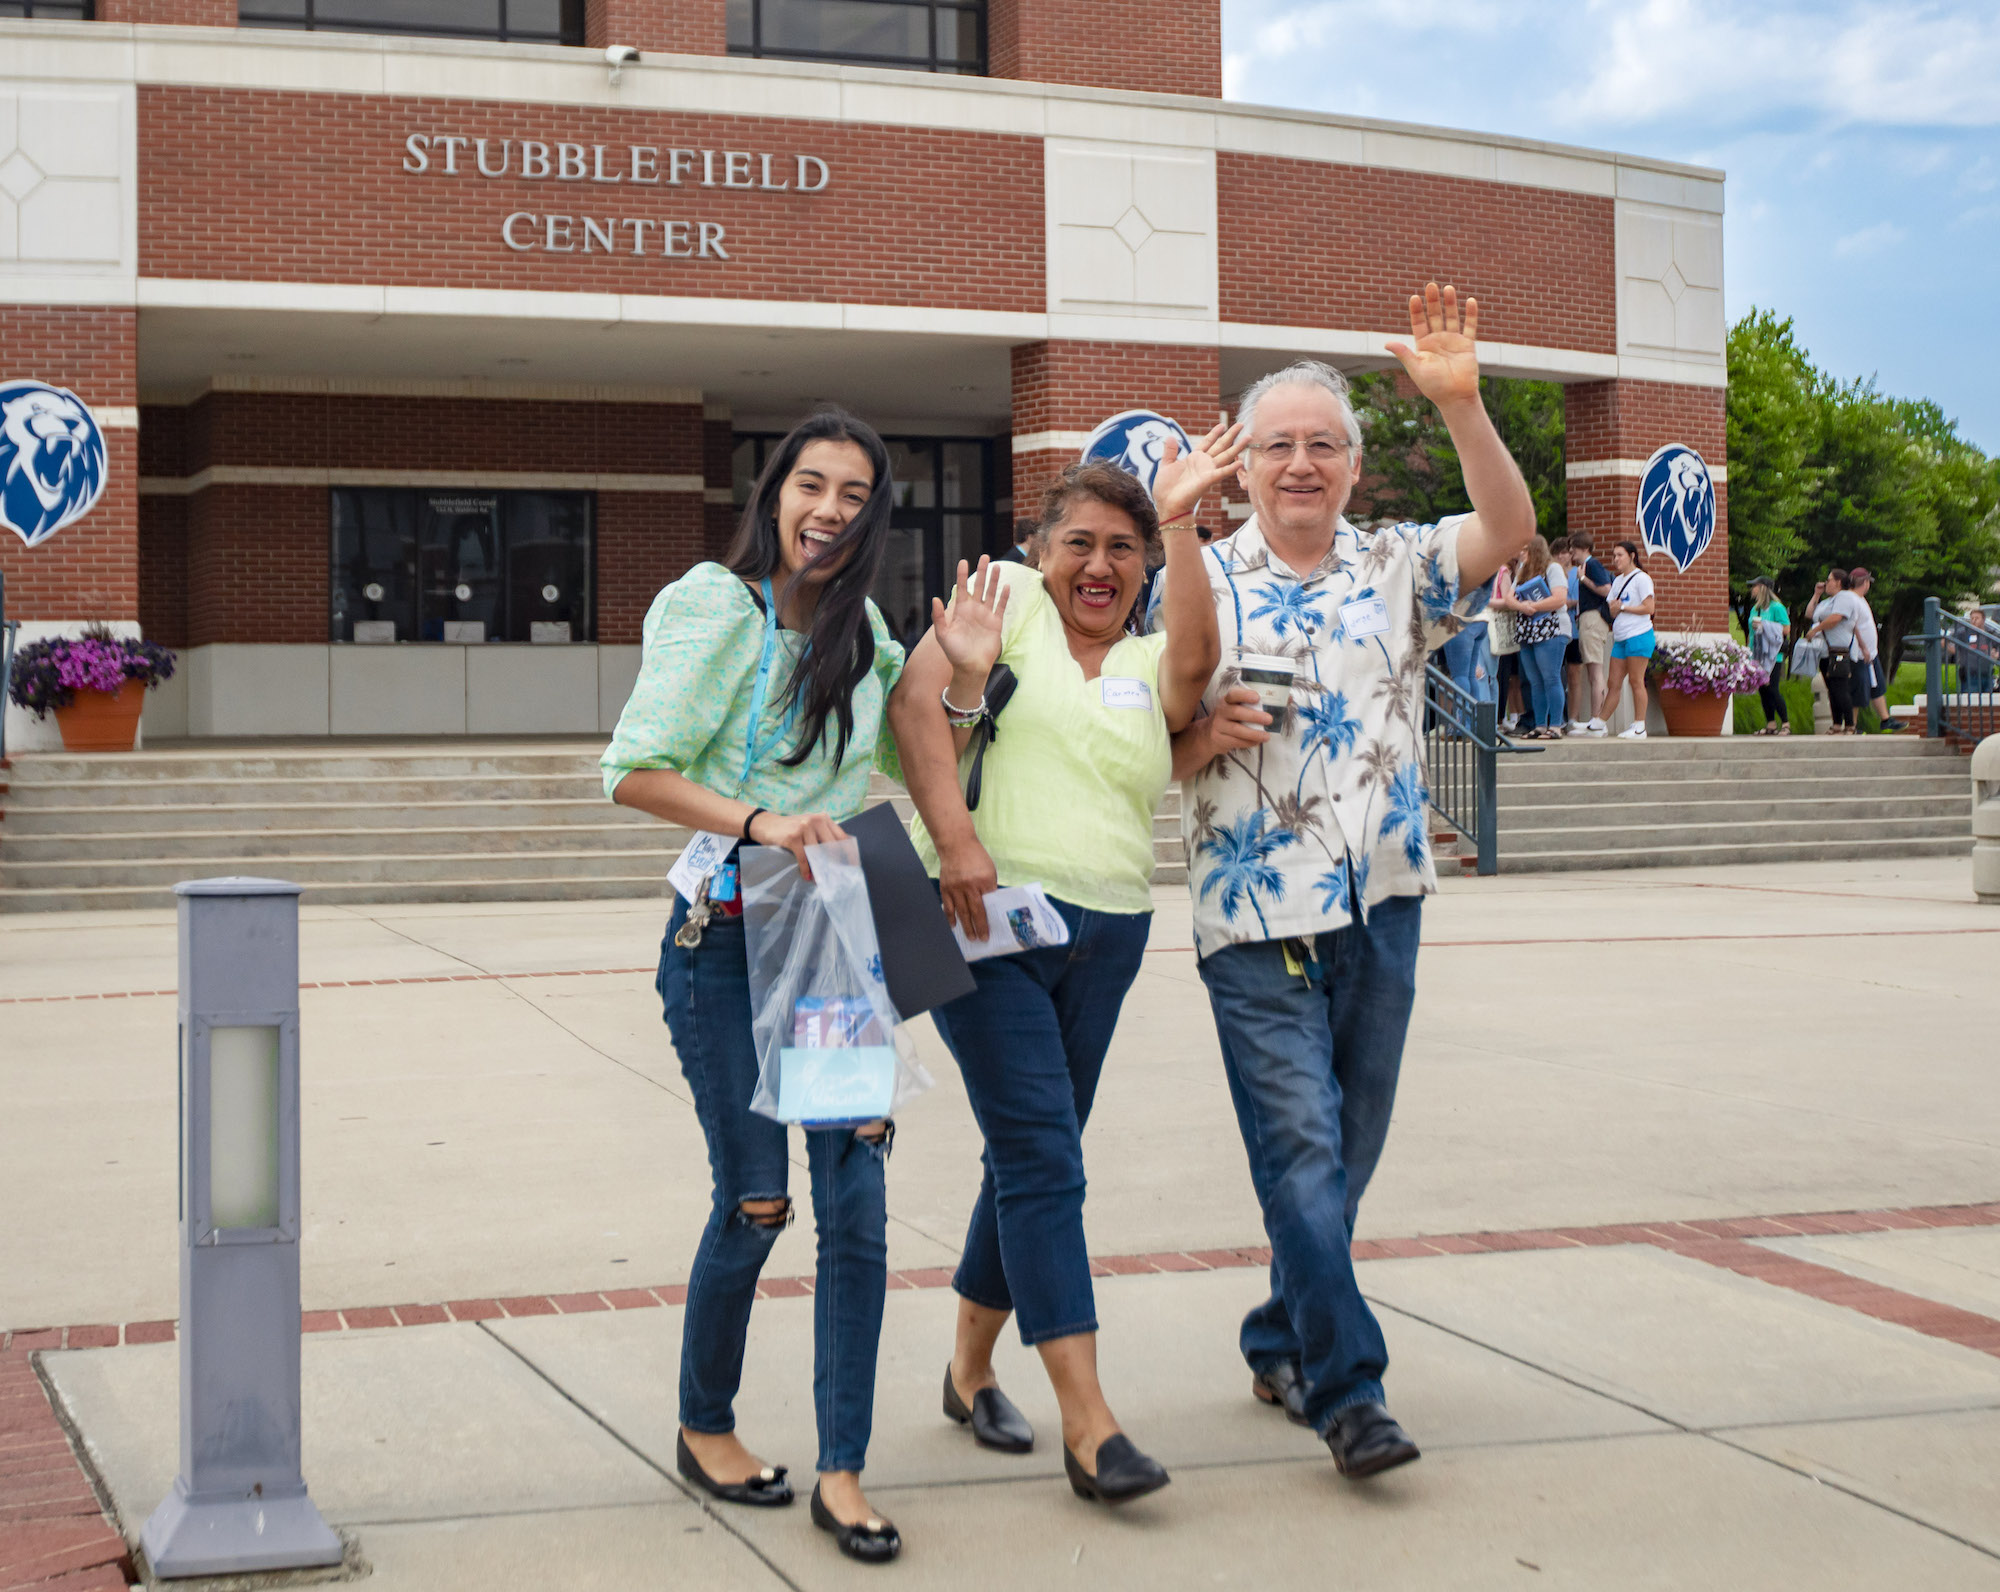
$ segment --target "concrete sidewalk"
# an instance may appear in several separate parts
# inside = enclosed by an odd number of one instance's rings
[[[1361,1274],[1390,1334],[1392,1403],[1427,1449],[1423,1463],[1364,1487],[1340,1482],[1318,1444],[1249,1398],[1234,1329],[1262,1285],[1242,1249],[1263,1242],[1177,890],[1162,892],[1145,969],[1126,1006],[1088,1138],[1091,1249],[1124,1270],[1099,1282],[1107,1388],[1132,1433],[1176,1471],[1169,1491],[1112,1517],[1070,1498],[1040,1368],[1010,1343],[1002,1373],[1044,1438],[1025,1460],[983,1454],[936,1412],[952,1302],[943,1286],[976,1184],[977,1139],[950,1060],[919,1023],[936,1088],[903,1115],[891,1173],[892,1265],[913,1274],[889,1299],[869,1481],[909,1541],[900,1574],[923,1586],[1149,1585],[1898,1587],[2000,1585],[2000,1213],[2000,1181],[2000,1091],[1992,1083],[2000,917],[1974,904],[1962,860],[1456,880],[1428,907],[1418,1006],[1390,1150],[1362,1214],[1363,1254]],[[705,1157],[651,987],[661,903],[305,911],[305,1303],[324,1327],[306,1339],[307,1476],[329,1517],[356,1530],[379,1585],[430,1588],[837,1585],[859,1575],[804,1518],[703,1512],[672,1476],[677,1307],[708,1191]],[[0,919],[0,1052],[14,1109],[0,1117],[0,1328],[111,1323],[111,1347],[41,1355],[132,1533],[172,1481],[175,1350],[159,1338],[174,1308],[173,996],[173,944],[167,913]],[[746,1437],[799,1473],[811,1470],[810,1298],[759,1303],[741,1417]],[[781,1238],[768,1277],[811,1273],[809,1225]],[[1729,1220],[1890,1207],[1878,1218]],[[516,1299],[475,1322],[436,1305]]]

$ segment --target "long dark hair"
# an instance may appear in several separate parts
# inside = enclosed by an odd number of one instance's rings
[[[888,451],[875,431],[853,415],[827,407],[800,423],[772,452],[755,485],[725,562],[734,574],[752,583],[780,574],[783,564],[777,518],[782,487],[808,443],[823,440],[851,442],[864,450],[875,474],[868,501],[830,546],[810,560],[776,595],[781,611],[800,580],[818,568],[844,559],[836,573],[823,583],[802,654],[775,707],[786,713],[797,703],[803,723],[795,745],[781,761],[785,766],[801,765],[828,732],[828,720],[833,719],[835,764],[842,762],[854,730],[852,692],[875,664],[875,645],[866,606],[886,548],[893,501],[893,483]]]

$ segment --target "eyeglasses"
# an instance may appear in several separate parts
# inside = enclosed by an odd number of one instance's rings
[[[1338,458],[1351,455],[1355,445],[1350,441],[1320,435],[1304,439],[1278,438],[1249,445],[1246,451],[1260,456],[1268,463],[1283,466],[1289,463],[1298,449],[1303,448],[1309,462],[1316,466],[1331,464]]]

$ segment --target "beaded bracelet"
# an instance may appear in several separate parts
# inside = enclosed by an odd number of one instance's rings
[[[946,713],[948,725],[953,729],[973,727],[986,716],[987,704],[983,694],[977,706],[970,710],[960,709],[950,702],[947,688],[940,693],[940,699]]]

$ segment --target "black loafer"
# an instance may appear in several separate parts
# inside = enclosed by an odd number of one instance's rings
[[[1066,1444],[1064,1450],[1066,1472],[1075,1495],[1091,1501],[1113,1504],[1125,1502],[1158,1490],[1169,1484],[1170,1476],[1162,1466],[1138,1450],[1128,1437],[1119,1432],[1100,1444],[1096,1456],[1096,1475],[1087,1474]]]
[[[942,1408],[948,1418],[961,1425],[969,1425],[976,1441],[981,1445],[1002,1452],[1023,1454],[1033,1451],[1034,1435],[1031,1424],[996,1386],[977,1391],[969,1408],[957,1393],[949,1363],[944,1374]]]
[[[1339,1472],[1353,1478],[1371,1476],[1418,1459],[1421,1451],[1381,1403],[1370,1401],[1350,1406],[1339,1412],[1325,1438]]]
[[[901,1545],[900,1536],[893,1524],[877,1518],[855,1525],[848,1525],[839,1521],[823,1502],[817,1483],[810,1499],[811,1518],[815,1526],[832,1534],[844,1555],[863,1563],[876,1564],[889,1562],[899,1555]]]
[[[786,1478],[786,1467],[765,1467],[758,1475],[740,1483],[718,1483],[705,1472],[686,1443],[684,1434],[677,1433],[677,1467],[682,1476],[719,1500],[752,1507],[772,1508],[785,1506],[794,1502],[794,1494]]]
[[[1263,1372],[1253,1372],[1252,1391],[1260,1402],[1282,1408],[1288,1420],[1297,1425],[1308,1426],[1305,1407],[1306,1384],[1298,1364],[1284,1360]]]

